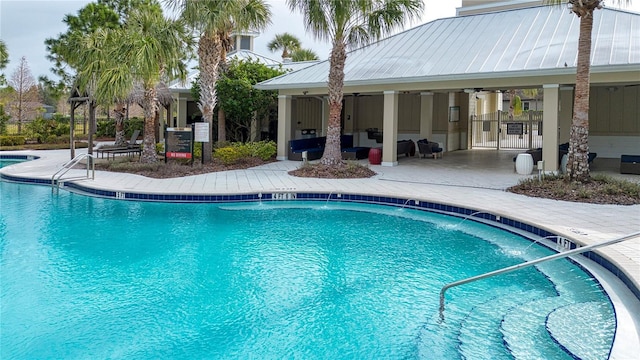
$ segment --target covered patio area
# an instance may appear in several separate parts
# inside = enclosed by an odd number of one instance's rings
[[[520,9],[477,14],[433,21],[348,53],[345,68],[342,126],[343,134],[354,134],[354,146],[382,146],[382,166],[408,165],[397,152],[396,141],[408,139],[416,140],[426,138],[439,143],[446,153],[445,159],[455,153],[472,149],[475,132],[490,132],[492,125],[473,126],[478,115],[502,110],[502,95],[509,89],[538,89],[543,92],[542,121],[536,121],[536,134],[541,136],[542,158],[545,173],[559,171],[558,145],[569,141],[575,83],[579,19],[561,7],[535,6]],[[630,29],[640,27],[640,14],[604,8],[595,12],[594,27],[600,30],[594,33],[592,45],[589,148],[601,159],[619,160],[622,154],[640,155],[640,74],[637,70],[640,65],[640,46]],[[322,137],[326,131],[329,113],[327,93],[328,60],[303,69],[260,83],[256,88],[279,91],[278,116],[278,160],[286,160],[289,141],[298,138],[305,130],[313,129]],[[383,143],[377,143],[367,137],[367,130],[372,128],[380,132]],[[494,137],[509,135],[517,128],[505,124],[505,130]],[[530,142],[533,148],[541,147],[539,143]],[[597,172],[598,160],[592,169]]]

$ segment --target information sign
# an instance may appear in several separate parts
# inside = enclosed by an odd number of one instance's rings
[[[209,123],[205,122],[197,122],[193,124],[195,128],[194,133],[195,137],[194,141],[197,142],[208,142],[210,141],[209,136],[210,132]]]
[[[507,135],[523,135],[524,131],[524,124],[520,122],[510,122],[512,123],[507,123]]]
[[[192,159],[193,139],[193,133],[191,128],[167,128],[165,139],[165,159],[171,158],[184,159]]]

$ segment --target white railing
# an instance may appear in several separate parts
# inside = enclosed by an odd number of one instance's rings
[[[586,246],[548,256],[494,271],[468,278],[447,284],[440,290],[440,305],[439,309],[440,321],[444,322],[445,298],[445,293],[447,289],[479,280],[529,267],[540,263],[562,258],[588,251],[594,249],[611,245],[635,238],[640,236],[640,232],[637,232],[618,238],[591,245]]]
[[[80,154],[64,164],[62,166],[57,172],[53,174],[51,179],[52,191],[59,188],[60,178],[76,165],[83,159],[87,158],[86,167],[86,177],[87,179],[91,178],[92,180],[95,179],[95,160],[92,154]],[[91,177],[90,174],[90,169],[91,171]]]

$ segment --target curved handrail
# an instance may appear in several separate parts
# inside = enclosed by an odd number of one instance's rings
[[[83,159],[88,158],[91,160],[87,162],[87,178],[89,178],[89,171],[91,165],[92,174],[91,179],[95,179],[95,165],[94,156],[91,154],[80,154],[75,157],[69,161],[62,165],[62,166],[57,172],[53,174],[51,179],[52,191],[55,189],[55,185],[59,185],[60,178]],[[58,182],[56,182],[56,176],[58,176]]]
[[[440,290],[440,306],[439,308],[440,322],[444,322],[445,298],[445,293],[447,289],[479,280],[529,267],[540,263],[566,257],[588,251],[594,249],[615,244],[621,242],[635,238],[640,236],[640,232],[635,232],[622,237],[578,248],[564,252],[529,261],[519,264],[479,275],[468,278],[447,284]]]

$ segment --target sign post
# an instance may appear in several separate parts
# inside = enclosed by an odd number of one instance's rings
[[[205,122],[197,122],[193,124],[195,137],[193,141],[203,143],[210,141],[210,135],[209,123]],[[201,161],[204,165],[204,154],[202,151],[201,156]],[[201,146],[201,147],[204,152],[204,146]]]
[[[165,131],[165,164],[169,158],[178,159],[191,159],[191,164],[193,164],[193,132],[191,128],[167,128]]]

